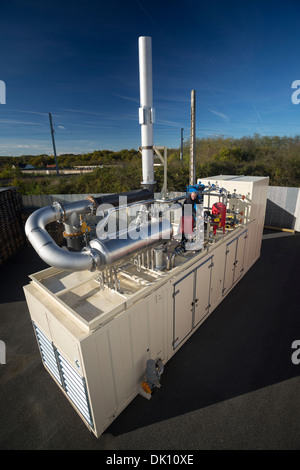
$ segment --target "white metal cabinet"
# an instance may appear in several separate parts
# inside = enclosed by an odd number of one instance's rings
[[[209,313],[210,304],[211,270],[213,265],[212,260],[213,256],[211,256],[183,278],[174,284],[173,300],[173,348],[175,349],[189,334]]]
[[[173,348],[175,349],[191,331],[193,327],[194,284],[194,270],[192,272],[176,283],[174,284],[173,301]]]
[[[226,294],[233,284],[234,268],[235,259],[236,251],[236,243],[237,239],[236,239],[231,242],[232,243],[227,244],[226,250],[225,267],[224,273],[223,290],[223,296]]]
[[[227,244],[226,249],[226,254],[224,274],[223,291],[223,296],[226,295],[235,282],[237,282],[241,276],[243,272],[244,257],[246,241],[247,237],[247,229],[245,231],[229,243]]]
[[[234,268],[234,272],[233,283],[237,282],[241,276],[244,270],[244,261],[246,242],[248,236],[247,234],[247,230],[241,234],[237,239],[236,256]]]
[[[211,257],[203,263],[196,269],[195,274],[195,297],[194,304],[195,302],[193,327],[195,327],[208,315],[210,307],[210,302],[211,276],[213,264],[213,258]]]

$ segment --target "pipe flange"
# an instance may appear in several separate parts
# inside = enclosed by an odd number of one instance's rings
[[[59,221],[61,222],[65,222],[66,220],[66,214],[64,206],[60,203],[60,202],[57,201],[53,202],[53,206],[58,208],[61,215],[61,217]]]
[[[91,269],[89,271],[93,272],[94,271],[97,269],[99,262],[99,256],[98,251],[90,247],[84,247],[81,252],[88,253],[88,256],[89,254],[92,260],[93,264],[93,265]]]
[[[90,215],[94,215],[96,212],[97,208],[97,204],[95,200],[92,196],[89,196],[85,199],[88,200],[92,203],[91,210],[92,208],[92,214]]]
[[[70,234],[65,231],[63,233],[63,237],[67,239],[70,239],[81,238],[83,234],[82,232],[72,233]]]
[[[153,145],[151,146],[140,146],[139,148],[140,152],[142,150],[149,150],[153,149]]]

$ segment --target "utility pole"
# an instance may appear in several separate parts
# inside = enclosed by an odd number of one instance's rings
[[[184,129],[182,127],[181,129],[181,145],[180,158],[180,162],[183,163],[183,133]]]
[[[54,133],[52,121],[52,116],[50,112],[49,114],[50,126],[52,139],[54,155],[55,159],[56,168],[57,176],[59,176],[59,173],[57,161],[56,149],[54,137]]]
[[[191,90],[191,125],[190,146],[190,185],[194,185],[195,183],[195,131],[196,127],[195,122],[195,94],[196,94],[195,90]]]

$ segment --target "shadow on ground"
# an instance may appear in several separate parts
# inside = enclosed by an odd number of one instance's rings
[[[263,240],[261,257],[227,297],[166,365],[161,381],[162,387],[154,392],[149,402],[139,395],[106,430],[111,434],[116,435],[188,412],[295,377],[300,374],[300,366],[295,366],[291,360],[292,351],[291,344],[296,339],[300,339],[299,290],[300,234],[283,239],[279,238]]]
[[[130,433],[126,442],[126,433],[133,431],[143,433],[144,426],[163,422],[196,410],[284,381],[300,374],[300,366],[294,365],[291,360],[293,340],[300,339],[299,295],[300,233],[287,237],[270,238],[263,241],[261,257],[217,308],[166,365],[161,380],[162,387],[154,392],[150,401],[138,395],[111,425],[98,440],[92,435],[42,365],[23,292],[23,286],[29,282],[28,275],[47,268],[31,247],[26,246],[13,258],[0,268],[1,303],[0,308],[0,333],[6,335],[8,361],[6,366],[0,366],[0,449],[51,449],[82,448],[113,449],[120,435],[126,449],[132,449]],[[166,427],[161,447],[168,445],[170,428]],[[297,417],[292,403],[288,403],[290,415]],[[284,430],[275,429],[279,439]]]

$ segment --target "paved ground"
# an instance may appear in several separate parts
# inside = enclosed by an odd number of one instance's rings
[[[300,268],[300,234],[293,235],[270,231],[264,235],[261,257],[233,290],[190,339],[166,365],[162,378],[162,387],[154,393],[150,402],[138,396],[97,440],[88,430],[44,368],[41,362],[22,288],[29,281],[28,275],[47,267],[27,245],[0,269],[0,339],[6,343],[6,365],[0,365],[0,449],[67,449],[144,450],[261,449],[300,449],[300,365],[293,364],[291,357],[294,351],[291,347],[294,340],[300,340],[299,278]]]

